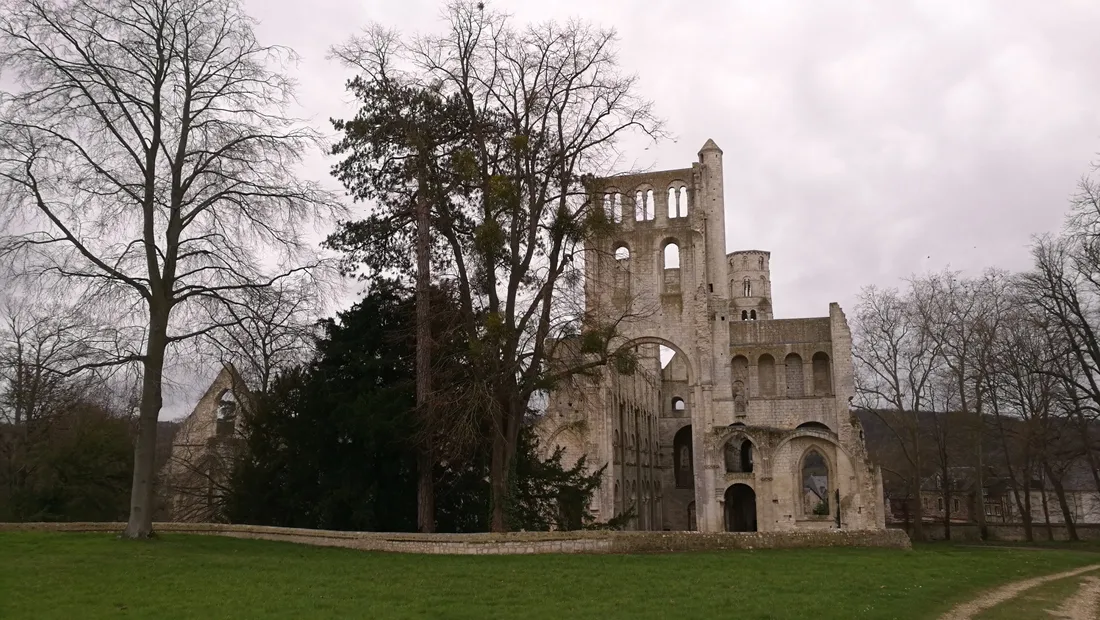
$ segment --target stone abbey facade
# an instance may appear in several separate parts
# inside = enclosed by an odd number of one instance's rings
[[[586,302],[588,314],[619,322],[620,344],[635,349],[636,368],[606,367],[595,377],[586,377],[551,393],[538,429],[544,450],[564,446],[567,462],[585,455],[594,469],[606,465],[603,482],[590,507],[600,521],[634,509],[631,530],[784,531],[803,529],[884,529],[881,473],[868,459],[861,424],[848,410],[854,391],[850,333],[843,311],[835,302],[821,318],[774,319],[768,251],[726,251],[722,151],[709,139],[690,168],[605,178],[594,183],[594,198],[620,226],[614,236],[590,243],[586,255]]]
[[[170,456],[162,469],[165,517],[174,522],[217,522],[232,467],[233,459],[240,453],[243,425],[242,407],[251,402],[252,396],[234,365],[226,363],[188,416],[181,421],[172,441]]]

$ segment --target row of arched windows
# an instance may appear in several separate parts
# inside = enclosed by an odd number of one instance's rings
[[[808,395],[824,396],[832,393],[830,360],[827,354],[819,351],[812,356],[812,392],[807,394],[805,383],[803,360],[797,353],[790,353],[784,358],[785,382],[785,397],[796,398]],[[759,396],[777,396],[776,360],[769,354],[763,354],[757,360],[757,388]],[[748,384],[748,358],[738,355],[732,361],[731,366],[733,385],[742,389]]]
[[[731,280],[730,289],[730,293],[732,297],[764,297],[767,293],[767,279],[762,274],[759,278],[759,283],[754,284],[753,280],[746,275],[737,287],[735,282]]]
[[[751,268],[754,260],[752,256],[742,254],[736,262],[740,264],[738,266],[732,258],[729,262],[731,267]],[[765,270],[765,258],[762,256],[755,256],[755,265],[758,270]]]
[[[643,501],[647,501],[651,497],[656,500],[662,499],[660,480],[651,481],[647,479],[643,479],[641,485],[643,493]],[[614,484],[614,489],[617,500],[633,501],[637,499],[638,485],[636,481],[631,481],[624,483],[624,487],[629,496],[623,498],[620,494],[620,484],[617,479]]]
[[[619,403],[618,427],[614,429],[612,438],[614,457],[617,462],[628,462],[628,457],[640,456],[639,463],[645,466],[657,465],[656,416],[645,410],[637,407],[628,407],[626,403]]]
[[[673,240],[669,240],[664,246],[662,252],[664,269],[676,269],[680,268],[680,249],[678,243]],[[630,259],[631,255],[629,247],[625,243],[621,243],[615,246],[614,255],[615,261],[625,261]]]
[[[668,219],[683,218],[688,216],[688,191],[686,186],[680,183],[675,183],[668,188],[667,198],[668,214]],[[654,191],[650,188],[640,188],[634,192],[634,209],[636,221],[649,221],[654,219],[656,206],[654,199]],[[603,195],[604,207],[613,222],[622,223],[624,206],[622,198],[622,194],[616,191],[609,191]]]

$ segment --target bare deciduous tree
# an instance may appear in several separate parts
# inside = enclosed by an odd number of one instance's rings
[[[151,535],[157,417],[162,405],[163,369],[168,348],[216,328],[197,320],[207,307],[232,301],[244,291],[272,286],[291,274],[310,270],[317,262],[301,239],[312,218],[336,206],[328,194],[298,179],[294,169],[303,152],[317,141],[315,133],[287,115],[293,83],[281,72],[290,50],[260,44],[238,0],[15,0],[4,2],[0,19],[0,67],[18,81],[18,89],[0,100],[0,186],[9,223],[23,230],[3,238],[0,255],[11,261],[18,256],[25,274],[66,286],[86,287],[87,294],[108,303],[117,322],[135,327],[143,344],[139,353],[117,361],[140,363],[142,374],[140,416],[127,538],[142,538]]]
[[[460,1],[447,5],[445,33],[412,38],[392,48],[392,55],[370,55],[380,46],[355,40],[338,55],[357,64],[387,62],[398,64],[416,83],[459,101],[470,120],[467,155],[462,168],[468,183],[462,198],[432,222],[445,247],[447,268],[440,275],[456,281],[466,332],[477,348],[472,358],[488,399],[483,405],[493,441],[491,455],[492,531],[504,531],[510,470],[522,424],[534,394],[586,368],[604,365],[612,332],[595,323],[596,317],[562,311],[562,298],[582,299],[584,248],[595,224],[607,217],[590,199],[584,176],[608,174],[617,156],[615,146],[620,137],[635,130],[655,136],[661,131],[648,102],[637,95],[636,78],[620,73],[614,53],[614,33],[577,22],[516,27],[505,15],[485,9],[483,3]],[[333,243],[348,252],[351,265],[369,264],[383,244],[371,239],[379,227],[359,226],[347,228]],[[603,338],[587,339],[589,358],[576,365],[550,367],[560,336],[582,332]]]
[[[954,431],[971,437],[970,465],[973,469],[975,486],[979,489],[984,487],[984,460],[982,439],[984,435],[983,395],[988,386],[980,362],[990,344],[987,337],[1003,315],[1008,275],[998,270],[988,270],[979,278],[964,278],[960,273],[948,271],[910,279],[914,306],[922,327],[935,342],[943,361],[941,370],[945,388],[951,390],[948,401],[952,405],[940,411],[960,411],[962,424],[939,428],[943,432]],[[980,492],[975,494],[975,516],[982,539],[986,538],[984,498]],[[945,511],[945,527],[950,527],[947,515],[948,507]]]
[[[279,371],[305,362],[312,356],[317,329],[317,322],[321,315],[323,298],[318,291],[319,284],[313,279],[287,279],[267,288],[257,288],[241,291],[239,302],[219,304],[211,309],[216,313],[206,318],[206,322],[218,328],[205,333],[205,340],[220,362],[228,362],[238,369],[250,390],[265,394]]]
[[[923,327],[911,299],[895,289],[880,289],[868,287],[862,291],[855,315],[854,328],[853,356],[856,364],[856,387],[861,406],[876,413],[897,439],[897,445],[910,469],[904,475],[910,489],[910,506],[917,507],[913,522],[913,535],[918,541],[923,539],[921,488],[924,473],[919,416],[921,412],[932,409],[934,380],[942,364],[939,345]]]
[[[118,397],[117,366],[98,367],[104,358],[115,359],[116,353],[111,329],[96,329],[97,323],[81,307],[63,303],[42,291],[23,290],[13,286],[0,291],[0,505],[11,510],[0,510],[0,514],[23,518],[28,501],[49,474],[37,470],[51,461],[45,455],[60,455],[73,446],[51,443],[67,436],[69,428],[91,410],[114,413],[126,409]],[[124,429],[125,421],[110,416]],[[23,508],[14,509],[17,497]],[[81,456],[70,454],[77,462]]]

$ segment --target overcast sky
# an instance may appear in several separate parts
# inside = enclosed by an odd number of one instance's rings
[[[1100,2],[1093,0],[762,1],[700,0],[689,3],[666,0],[488,0],[487,5],[524,21],[580,17],[619,31],[621,67],[638,75],[643,94],[652,100],[674,139],[626,154],[636,166],[659,169],[689,166],[708,137],[724,150],[727,249],[770,249],[776,318],[826,315],[830,301],[838,301],[850,312],[860,288],[868,284],[895,285],[910,274],[950,267],[974,274],[991,265],[1015,270],[1027,268],[1030,236],[1058,229],[1076,183],[1100,150]],[[342,87],[349,73],[325,57],[328,49],[373,20],[408,32],[440,29],[441,2],[436,0],[247,0],[263,41],[291,46],[302,56],[297,72],[302,113],[330,132],[329,117],[347,117],[354,111]],[[318,155],[310,159],[305,174],[327,180],[330,161]]]

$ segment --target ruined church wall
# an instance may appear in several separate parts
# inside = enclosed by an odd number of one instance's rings
[[[650,499],[662,505],[662,516],[639,521],[639,527],[689,528],[693,512],[699,529],[709,531],[725,529],[725,490],[741,481],[758,493],[757,526],[774,529],[784,524],[783,515],[791,514],[791,527],[822,528],[820,519],[795,520],[791,511],[801,485],[800,458],[788,452],[809,432],[795,428],[811,421],[827,427],[820,439],[832,447],[834,483],[857,517],[842,516],[846,527],[881,521],[881,510],[872,498],[882,479],[866,456],[858,423],[852,423],[847,400],[854,392],[851,358],[851,335],[839,306],[832,304],[826,317],[773,320],[770,253],[758,249],[726,253],[724,186],[721,150],[709,140],[690,168],[612,177],[596,181],[595,196],[620,224],[615,233],[589,243],[586,259],[586,301],[590,313],[618,322],[624,340],[666,345],[676,352],[673,364],[657,389],[656,454],[649,451]],[[754,472],[726,472],[722,446],[715,439],[737,424],[775,435],[760,446],[761,469]],[[621,442],[612,446],[616,511],[628,506],[635,485],[644,490],[646,478],[638,468],[647,458]],[[693,488],[677,488],[676,435],[689,424]],[[605,418],[610,434],[617,428],[621,402],[612,395],[603,409],[588,409],[589,416]],[[665,250],[672,243],[678,248],[678,259],[667,263]],[[674,395],[686,401],[683,411],[672,410]],[[756,320],[741,320],[743,310],[756,309]],[[683,196],[688,199],[684,209],[677,205]],[[677,204],[670,214],[670,197]]]

